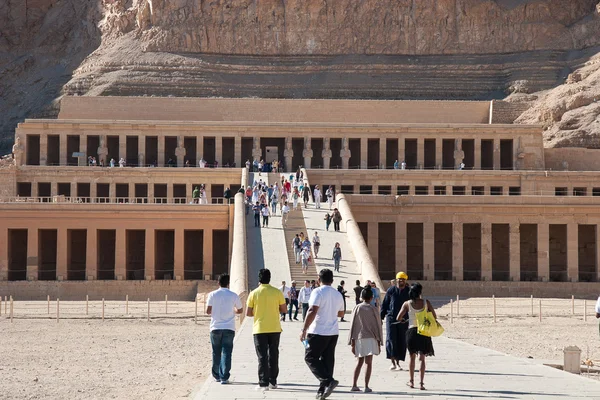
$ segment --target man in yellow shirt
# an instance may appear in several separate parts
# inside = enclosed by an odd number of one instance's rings
[[[249,294],[247,302],[247,310],[246,315],[250,317],[254,317],[253,330],[255,348],[258,358],[258,368],[259,384],[256,389],[264,391],[277,388],[277,379],[279,371],[278,363],[280,335],[282,330],[280,322],[280,313],[286,313],[286,303],[282,292],[278,289],[270,285],[271,275],[269,269],[261,269],[259,272],[259,278],[260,286]]]

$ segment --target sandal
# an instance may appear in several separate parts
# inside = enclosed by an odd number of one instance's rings
[[[422,382],[420,382],[420,390],[426,390],[424,386],[424,383]]]
[[[360,390],[360,388],[356,386],[353,386],[350,391],[353,392],[359,392]]]
[[[406,383],[407,386],[411,388],[414,388],[414,381],[410,380],[410,381]]]

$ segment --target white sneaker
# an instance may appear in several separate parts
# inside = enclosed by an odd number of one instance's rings
[[[276,389],[279,387],[275,384],[276,385],[272,384],[269,384],[269,389],[272,390]]]
[[[258,391],[267,391],[269,390],[269,386],[263,387],[259,385],[255,387],[255,390]]]

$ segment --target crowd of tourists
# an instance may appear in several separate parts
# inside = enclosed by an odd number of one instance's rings
[[[333,288],[334,274],[330,269],[322,269],[317,280],[306,280],[300,289],[294,280],[289,288],[283,280],[279,288],[271,286],[271,272],[267,269],[261,269],[258,274],[259,286],[250,293],[247,300],[246,316],[253,317],[253,338],[258,361],[258,391],[278,390],[281,324],[288,316],[290,322],[298,320],[299,309],[303,315],[299,339],[305,349],[304,360],[309,369],[318,381],[316,399],[324,399],[330,396],[340,383],[334,376],[336,351],[339,335],[339,322],[345,322],[347,292],[344,288],[345,281],[340,281],[337,290]],[[355,305],[352,312],[347,343],[356,360],[350,391],[370,393],[372,389],[369,385],[372,372],[373,356],[379,355],[384,344],[387,358],[391,360],[390,370],[402,370],[400,362],[405,361],[407,351],[409,356],[409,376],[408,387],[414,388],[414,376],[417,356],[419,360],[419,389],[425,390],[424,379],[426,368],[425,357],[435,355],[431,337],[421,333],[417,321],[421,312],[430,313],[436,321],[437,317],[430,302],[422,296],[423,286],[417,282],[409,286],[407,273],[399,272],[381,301],[380,292],[374,281],[368,281],[363,286],[358,280],[354,289]],[[207,313],[211,315],[211,340],[213,351],[213,361],[212,374],[215,381],[225,384],[229,383],[236,313],[241,313],[242,305],[239,297],[228,289],[229,275],[222,275],[219,279],[220,288],[209,294],[207,301]],[[364,367],[364,388],[359,387],[359,378]],[[386,326],[384,336],[382,323]]]

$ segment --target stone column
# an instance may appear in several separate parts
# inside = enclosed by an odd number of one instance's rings
[[[435,279],[435,262],[434,253],[435,249],[434,226],[434,222],[424,222],[423,226],[424,234],[423,246],[424,256],[424,274],[425,280],[432,281]]]
[[[116,183],[113,181],[112,180],[109,184],[109,202],[112,203],[116,203]]]
[[[596,279],[598,280],[600,277],[600,225],[596,225]],[[2,262],[0,256],[0,267]],[[0,235],[0,243],[2,243],[1,237]],[[1,277],[0,275],[0,279],[1,281]]]
[[[97,201],[97,182],[94,180],[93,179],[90,183],[90,202],[92,203],[96,203]]]
[[[568,223],[567,226],[567,268],[568,280],[571,282],[578,282],[579,278],[578,251],[578,223]]]
[[[407,229],[407,223],[404,221],[399,221],[397,220],[395,225],[396,229],[395,233],[396,237],[396,262],[398,266],[399,271],[407,272],[407,235],[406,237]]]
[[[242,168],[245,164],[245,160],[242,160],[242,140],[240,136],[235,136],[234,139],[234,161],[236,165],[237,168]]]
[[[500,140],[496,138],[493,141],[493,166],[494,170],[499,170],[501,169],[500,156]]]
[[[74,198],[79,197],[79,195],[77,191],[77,182],[71,182],[70,185],[70,190],[71,196],[69,197]]]
[[[83,133],[79,135],[80,141],[79,152],[83,153],[85,156],[81,161],[78,160],[78,166],[80,161],[83,162],[83,165],[87,166],[88,165],[87,154],[87,139],[88,139],[87,135]]]
[[[48,139],[46,134],[42,134],[41,136],[40,134],[40,166],[46,166],[47,164],[48,150]]]
[[[454,221],[452,225],[453,225],[453,235],[452,239],[453,245],[453,250],[452,272],[453,280],[458,281],[462,281],[464,275],[463,270],[464,266],[463,243],[463,223]]]
[[[183,280],[184,278],[184,233],[184,229],[180,228],[176,228],[174,234],[174,279],[179,280]]]
[[[118,161],[122,158],[125,160],[127,160],[127,155],[126,140],[126,136],[119,136],[118,141],[119,139],[119,160],[115,160],[117,163],[118,166]]]
[[[39,194],[38,189],[38,183],[37,178],[34,178],[32,182],[31,183],[31,197],[35,198],[38,197]]]
[[[56,268],[57,280],[61,281],[69,279],[68,278],[67,264],[68,260],[68,230],[65,228],[57,228],[57,251]]]
[[[549,281],[550,270],[549,267],[549,223],[538,223],[538,276],[541,280],[545,282]]]
[[[417,169],[423,169],[424,167],[424,138],[420,137],[418,138],[417,139]]]
[[[403,137],[399,137],[398,140],[398,159],[399,163],[402,163],[402,161],[405,161],[405,140]]]
[[[509,265],[510,273],[510,281],[520,281],[520,226],[518,222],[514,222],[509,224],[509,257],[510,261]]]
[[[386,148],[387,150],[387,142],[385,137],[380,137],[379,142],[379,167],[383,169],[387,169],[387,162],[386,158],[387,154]]]
[[[158,162],[158,167],[164,167],[165,165],[165,136],[163,135],[158,135],[157,139],[158,149],[158,159],[157,164]]]
[[[304,157],[304,168],[309,169],[310,169],[311,165],[311,161],[313,156],[313,151],[311,147],[311,138],[309,137],[305,137],[304,142],[303,159]]]
[[[135,188],[135,183],[133,182],[129,182],[128,185],[128,197],[130,202],[134,203],[137,201],[136,197]]]
[[[343,138],[343,143],[342,148],[340,152],[340,156],[342,160],[342,168],[344,169],[348,169],[349,167],[349,160],[351,156],[351,152],[349,149],[349,142],[348,138]]]
[[[184,141],[183,136],[178,136],[178,144],[175,153],[177,160],[177,166],[179,167],[183,167],[185,162],[186,150],[184,146]]]
[[[197,165],[195,166],[199,166],[198,162],[202,159],[203,159],[204,145],[203,139],[205,139],[201,136],[198,136],[196,142],[196,156],[197,162],[196,160]],[[240,144],[240,155],[241,153],[241,142]]]
[[[33,281],[38,280],[39,258],[39,240],[38,229],[33,228],[29,228],[27,234],[27,256],[26,277],[28,281]],[[2,243],[8,243],[7,241]]]
[[[155,230],[151,228],[147,228],[145,231],[145,279],[150,281],[155,279]]]
[[[482,222],[481,226],[482,230],[481,237],[481,254],[482,258],[481,263],[481,279],[485,281],[492,281],[492,227],[490,222]]]
[[[324,147],[321,155],[323,159],[323,168],[325,169],[329,169],[330,167],[330,163],[332,155],[332,152],[330,146],[330,138],[326,137],[325,139],[324,137]]]
[[[367,246],[373,262],[378,269],[378,261],[379,257],[378,250],[378,222],[368,222],[367,227],[368,237],[367,242]]]
[[[203,229],[203,259],[204,257],[203,264],[204,262],[203,269],[203,276],[210,275],[212,280],[213,270],[213,229]]]
[[[59,135],[59,163],[62,167],[67,165],[68,156],[67,158],[67,136],[66,134],[63,134]]]
[[[253,140],[253,148],[252,153],[253,161],[260,161],[262,158],[262,150],[260,146],[260,138],[258,137],[254,137]],[[291,137],[290,139],[290,149],[291,147]],[[291,167],[291,161],[290,163],[290,169]]]
[[[8,278],[8,228],[3,225],[0,229],[0,281],[6,281]]]
[[[292,138],[290,137],[286,137],[285,142],[284,158],[285,160],[285,168],[286,172],[292,172],[292,161],[293,157]]]
[[[51,182],[51,196],[56,196],[58,192],[58,183],[56,182]]]
[[[99,146],[97,149],[98,158],[97,163],[98,166],[102,164],[105,166],[108,166],[110,160],[107,159],[108,151],[108,149],[106,143],[106,135],[100,135],[99,140]]]
[[[459,169],[461,164],[463,161],[465,157],[464,151],[462,149],[462,139],[456,139],[455,142],[454,161],[454,165],[455,169]]]
[[[127,259],[126,228],[117,228],[115,238],[116,236],[115,249],[115,279],[120,280],[126,280]]]
[[[138,167],[143,167],[146,165],[145,156],[145,148],[147,136],[140,134],[138,137]]]
[[[439,138],[435,138],[435,150],[436,148],[435,159],[436,169],[442,169],[443,161],[443,140]]]
[[[171,182],[167,183],[167,204],[169,204],[173,203],[174,190],[173,185]],[[211,185],[206,185],[209,186]],[[208,191],[207,192],[208,194]]]
[[[148,203],[153,204],[154,202],[154,184],[152,183],[148,183],[147,187],[148,199]]]
[[[98,248],[97,229],[94,227],[87,229],[86,258],[86,274],[87,280],[96,280],[98,273]]]
[[[361,137],[360,140],[360,168],[363,169],[367,169],[368,167],[368,139],[365,137]]]
[[[477,170],[481,170],[481,139],[477,137],[474,141],[474,169]]]
[[[218,163],[219,167],[223,167],[223,139],[221,136],[217,136],[216,138],[215,136],[215,158]]]

